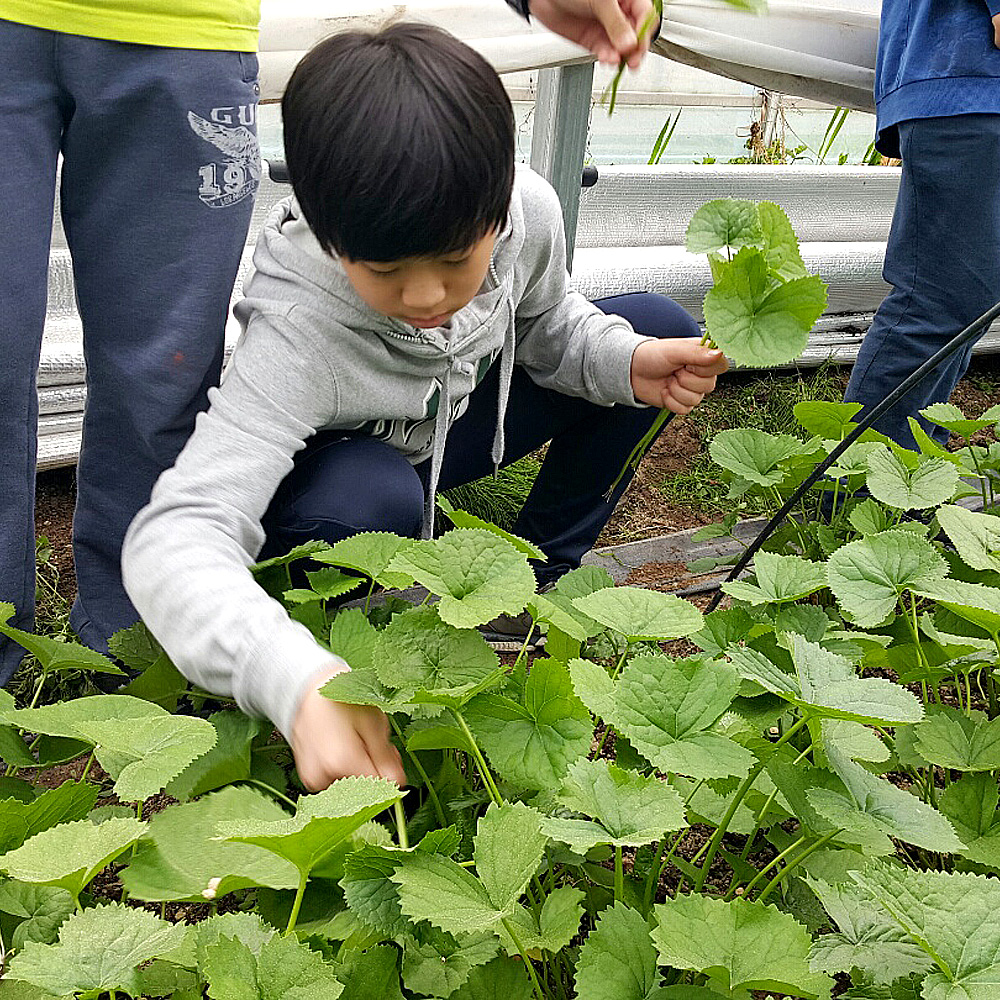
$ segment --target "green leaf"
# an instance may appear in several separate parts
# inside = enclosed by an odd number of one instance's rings
[[[861,535],[865,537],[883,532],[890,527],[893,517],[888,509],[874,500],[866,499],[857,504],[848,515],[848,519],[851,524]]]
[[[923,717],[923,709],[919,699],[902,687],[886,679],[858,677],[851,661],[827,650],[797,634],[789,633],[786,638],[796,671],[796,676],[788,675],[755,649],[737,647],[729,651],[734,665],[743,677],[754,680],[766,689],[798,706],[809,714],[827,718],[886,725],[919,722]]]
[[[767,487],[778,485],[786,476],[788,470],[781,465],[787,460],[806,453],[806,446],[798,439],[786,434],[775,435],[752,428],[744,427],[719,432],[710,442],[709,451],[712,458],[718,465],[742,479],[760,486]]]
[[[480,819],[474,853],[477,873],[491,900],[499,908],[504,910],[519,898],[528,882],[539,866],[547,839],[540,829],[540,815],[534,810],[520,803],[498,805],[492,804]]]
[[[398,890],[391,877],[407,856],[400,851],[374,845],[366,845],[346,856],[344,864],[344,875],[341,882],[347,904],[356,915],[382,937],[393,938],[401,936],[409,929],[409,924],[400,911]]]
[[[936,506],[952,498],[959,484],[959,471],[953,463],[937,458],[922,458],[915,469],[908,469],[888,447],[881,447],[870,454],[868,458],[869,469],[866,481],[869,490],[876,499],[892,507],[903,510],[922,509]]]
[[[636,847],[658,840],[664,833],[681,829],[685,824],[684,804],[678,793],[658,778],[623,769],[603,760],[590,761],[583,758],[571,766],[559,801],[570,810],[593,818],[593,822],[587,821],[550,818],[543,821],[542,829],[550,837],[568,844],[576,853],[583,854],[599,844]]]
[[[841,605],[861,627],[877,627],[892,613],[900,596],[908,590],[917,592],[940,583],[946,576],[946,562],[929,542],[909,532],[896,529],[848,543],[835,551],[828,560],[828,576],[830,586]]]
[[[98,793],[96,786],[68,781],[26,802],[11,798],[0,801],[0,852],[7,852],[19,847],[32,836],[59,824],[84,819],[95,803]]]
[[[361,665],[334,675],[320,688],[320,693],[329,700],[350,704],[375,706],[387,714],[399,711],[408,707],[408,701],[401,693],[392,688],[382,684],[373,666]]]
[[[340,611],[332,622],[329,638],[329,647],[332,652],[340,656],[351,666],[352,670],[365,670],[374,669],[373,654],[377,631],[360,608]]]
[[[523,554],[491,532],[481,529],[457,528],[438,539],[413,542],[392,561],[392,569],[403,571],[440,598],[438,609],[442,621],[460,628],[470,628],[484,623],[503,613],[519,614],[536,591],[535,576]]]
[[[29,941],[11,963],[6,978],[28,983],[61,997],[83,993],[95,996],[102,992],[117,990],[139,996],[137,972],[140,966],[176,947],[185,932],[184,924],[171,925],[150,913],[118,904],[107,904],[76,913],[62,925],[56,946]]]
[[[404,793],[394,784],[384,779],[362,776],[350,776],[336,781],[323,791],[298,798],[296,815],[273,820],[253,819],[218,824],[216,833],[227,841],[257,845],[285,859],[295,866],[301,875],[306,875],[362,825],[401,799]]]
[[[575,692],[592,711],[624,735],[636,749],[662,772],[675,772],[697,778],[744,776],[755,759],[751,753],[721,734],[707,731],[729,707],[739,688],[739,679],[731,665],[699,657],[676,660],[660,655],[636,657],[629,662],[616,682],[611,680],[602,666],[579,659],[569,664]]]
[[[768,262],[763,252],[754,248],[742,248],[705,296],[703,307],[707,331],[711,340],[737,364],[748,367],[766,367],[789,363],[798,357],[807,345],[809,332],[825,308],[827,301],[826,284],[817,276],[797,277],[773,288],[768,273]]]
[[[466,511],[456,508],[442,495],[437,495],[436,500],[437,506],[441,509],[456,528],[470,528],[486,530],[505,540],[518,551],[529,558],[547,562],[546,554],[531,542],[507,531],[494,524]]]
[[[806,877],[807,884],[818,897],[838,929],[835,933],[823,934],[816,938],[810,950],[810,966],[812,970],[834,974],[859,969],[876,983],[888,985],[894,980],[915,973],[925,973],[933,966],[928,957],[893,920],[890,915],[850,882],[835,886]]]
[[[487,964],[473,969],[466,983],[451,995],[451,1000],[529,1000],[532,996],[532,985],[521,962],[509,959],[497,958]]]
[[[911,939],[929,955],[937,968],[924,979],[922,995],[926,1000],[964,1000],[995,997],[1000,986],[1000,883],[977,875],[914,871],[884,863],[873,863],[863,872],[851,872],[852,879],[892,917]]]
[[[220,823],[238,817],[243,820],[267,822],[285,820],[286,814],[276,803],[250,788],[230,786],[196,801],[166,809],[152,818],[148,832],[138,846],[133,859],[120,876],[130,896],[149,901],[203,901],[207,890],[216,898],[241,888],[263,885],[278,889],[295,888],[299,881],[294,865],[257,846],[221,841],[214,837]]]
[[[960,409],[955,404],[938,402],[919,410],[920,415],[932,423],[944,428],[962,437],[969,438],[977,431],[992,426],[996,421],[988,416],[993,410],[989,410],[978,420],[966,418]]]
[[[584,565],[565,574],[559,578],[553,589],[553,593],[572,599],[615,586],[614,580],[607,570],[593,565]]]
[[[458,938],[423,923],[415,930],[415,936],[405,935],[402,974],[407,989],[417,994],[438,997],[447,997],[467,982],[472,970],[491,961],[498,952],[498,941],[494,934],[462,935]],[[370,994],[366,994],[361,1000],[366,1000]]]
[[[422,607],[396,615],[387,627],[378,634],[373,653],[375,669],[381,683],[400,688],[403,697],[410,699],[415,695],[440,696],[460,701],[470,698],[497,674],[499,659],[476,630],[457,628],[442,621],[433,607]]]
[[[58,886],[67,889],[76,900],[83,888],[107,865],[131,846],[147,829],[146,824],[134,819],[114,818],[97,825],[86,820],[64,823],[36,834],[19,847],[0,856],[0,868],[12,877],[27,882]]]
[[[726,249],[736,249],[746,246],[759,244],[764,237],[757,205],[753,201],[725,198],[710,201],[702,205],[694,214],[687,228],[685,243],[687,250],[692,253],[705,253]]]
[[[5,624],[13,615],[15,610],[12,604],[0,601],[0,633],[18,644],[36,657],[45,672],[76,670],[119,675],[123,673],[110,659],[78,643],[61,641],[27,632]]]
[[[800,253],[798,240],[787,216],[782,208],[774,202],[762,201],[757,206],[763,237],[763,247],[766,257],[769,272],[784,281],[808,276]]]
[[[607,627],[624,635],[631,641],[643,639],[672,639],[690,635],[703,628],[703,618],[700,611],[689,602],[672,595],[637,587],[615,587],[601,590],[586,596],[575,598],[573,603],[585,614]]]
[[[810,400],[797,403],[793,408],[793,413],[797,421],[808,433],[827,440],[840,441],[857,426],[853,419],[863,407],[861,403]]]
[[[379,945],[362,952],[353,949],[345,956],[341,953],[341,963],[337,973],[339,979],[345,986],[340,1000],[368,1000],[376,997],[380,1000],[404,1000],[399,986],[400,974],[397,968],[398,949],[390,945]]]
[[[354,570],[365,574],[381,586],[388,588],[403,588],[412,584],[414,578],[407,573],[388,568],[395,556],[412,544],[411,540],[386,532],[360,532],[310,555],[315,561]]]
[[[730,991],[755,989],[786,993],[809,998],[829,997],[832,982],[827,976],[809,971],[808,956],[811,940],[807,930],[790,916],[773,907],[738,899],[730,902],[697,895],[689,895],[655,906],[657,924],[651,933],[662,964],[707,974],[710,982],[728,995]]]
[[[657,955],[646,920],[637,912],[618,902],[603,912],[582,946],[576,968],[575,983],[579,1000],[657,1000],[660,996],[660,978],[657,968]]]
[[[940,507],[936,513],[938,522],[966,564],[974,569],[1000,571],[1000,518],[993,515],[974,512],[959,506],[948,504]]]
[[[997,781],[993,775],[985,772],[963,775],[960,780],[953,782],[940,794],[939,809],[951,822],[964,846],[959,852],[968,859],[995,868],[1000,868],[1000,824],[996,812],[999,799]]]
[[[520,945],[532,956],[544,951],[555,954],[567,947],[577,934],[584,911],[582,903],[584,891],[572,886],[564,886],[554,890],[547,895],[537,918],[532,912],[522,906],[517,906],[507,922],[514,927]],[[513,956],[518,954],[518,948],[505,928],[501,926],[499,934],[504,947],[508,954]]]
[[[722,584],[722,590],[729,595],[752,605],[771,603],[783,603],[799,600],[827,586],[826,571],[824,564],[811,562],[796,555],[785,555],[760,551],[754,559],[754,570],[757,581],[756,585],[735,581]]]
[[[971,718],[953,706],[935,706],[935,711],[915,727],[916,748],[926,760],[944,767],[962,771],[987,771],[1000,768],[1000,719],[988,720],[984,712],[974,711]]]
[[[333,1000],[341,995],[343,986],[336,977],[334,967],[326,963],[320,955],[301,944],[294,937],[274,936],[263,945],[257,954],[239,940],[222,937],[218,942],[207,947],[204,973],[208,983],[208,996],[213,1000],[324,1000]]]
[[[75,903],[70,893],[58,887],[7,881],[0,885],[0,912],[14,916],[19,922],[7,943],[15,950],[20,950],[29,941],[48,944],[56,940],[59,927],[75,911]]]
[[[705,616],[703,629],[691,636],[691,640],[705,652],[712,656],[717,656],[734,644],[744,641],[757,624],[743,608],[734,608],[726,610],[712,612]]]
[[[589,753],[593,732],[593,723],[587,710],[575,695],[566,665],[553,659],[536,659],[526,680],[520,702],[496,695],[480,695],[468,704],[464,712],[465,719],[492,763],[504,779],[521,787],[541,790],[558,788],[570,763]]]
[[[210,751],[194,761],[166,786],[166,793],[182,802],[226,785],[249,778],[251,774],[251,754],[253,743],[269,725],[258,719],[252,719],[238,711],[221,711],[212,714],[208,720],[216,732],[216,742]]]

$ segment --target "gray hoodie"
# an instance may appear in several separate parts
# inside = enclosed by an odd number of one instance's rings
[[[233,697],[245,713],[269,717],[287,737],[309,677],[340,662],[254,583],[249,570],[264,542],[261,518],[306,440],[319,429],[359,429],[387,441],[415,464],[431,457],[428,521],[448,430],[465,409],[469,395],[497,355],[501,370],[494,462],[503,454],[502,422],[514,363],[522,365],[537,384],[604,405],[637,405],[630,384],[631,353],[644,340],[622,318],[607,316],[568,286],[561,209],[552,187],[529,169],[518,168],[507,225],[497,239],[487,277],[478,295],[452,317],[448,329],[421,330],[376,312],[359,299],[336,258],[323,251],[291,198],[274,207],[259,237],[244,297],[234,311],[244,330],[222,381],[175,466],[160,477],[150,501],[130,527],[123,549],[123,582],[138,612],[181,672],[206,690]]]

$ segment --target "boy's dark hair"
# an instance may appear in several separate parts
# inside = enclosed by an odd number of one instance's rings
[[[337,34],[316,45],[297,65],[282,99],[285,153],[292,186],[305,217],[323,248],[352,260],[389,261],[412,256],[436,255],[466,249],[506,220],[513,183],[515,132],[511,103],[495,71],[483,57],[447,32],[425,24],[400,23],[376,33],[354,31]]]

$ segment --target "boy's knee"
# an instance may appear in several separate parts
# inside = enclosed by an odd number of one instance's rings
[[[638,292],[594,301],[595,305],[607,314],[617,315],[627,320],[636,332],[649,337],[664,338],[701,337],[702,333],[696,320],[677,302],[665,295],[649,292]]]

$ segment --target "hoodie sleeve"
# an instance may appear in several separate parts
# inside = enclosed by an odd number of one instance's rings
[[[291,620],[283,608],[257,585],[248,571],[265,539],[260,520],[281,481],[293,467],[292,457],[336,409],[336,383],[329,367],[303,348],[302,336],[287,319],[253,318],[232,359],[222,386],[210,392],[210,409],[198,416],[195,430],[174,466],[157,481],[150,502],[132,522],[123,547],[123,578],[127,592],[141,616],[181,672],[193,682],[214,693],[232,697],[247,714],[269,717],[287,737],[307,680],[320,669],[344,662],[319,646],[305,627]]]
[[[638,335],[624,318],[606,315],[579,293],[571,289],[567,272],[562,212],[556,193],[539,175],[524,170],[518,174],[521,205],[525,220],[526,236],[515,279],[517,347],[515,358],[538,384],[569,395],[581,396],[601,405],[623,404],[639,406],[632,391],[630,372],[632,355],[637,346],[650,338]]]

